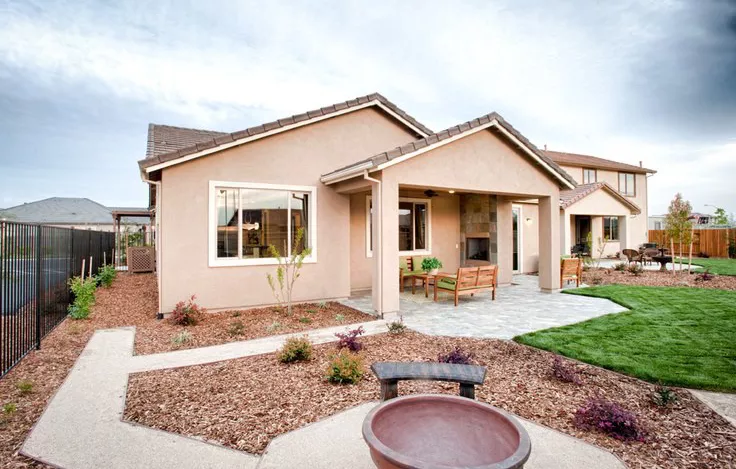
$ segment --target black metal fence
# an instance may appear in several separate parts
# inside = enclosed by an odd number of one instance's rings
[[[83,264],[86,276],[90,271],[95,274],[105,261],[112,263],[115,240],[114,233],[72,229],[16,222],[0,221],[0,376],[4,375],[31,350],[40,348],[41,339],[65,318],[70,300],[69,279],[81,274]]]

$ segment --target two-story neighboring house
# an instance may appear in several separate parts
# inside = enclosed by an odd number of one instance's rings
[[[589,233],[592,234],[593,254],[598,255],[598,239],[608,239],[603,254],[608,256],[627,248],[636,248],[647,241],[648,237],[647,217],[648,213],[648,177],[656,172],[641,165],[637,166],[592,156],[545,150],[546,154],[579,183],[576,189],[561,192],[562,240],[562,253],[570,253],[573,246],[585,243]],[[604,191],[615,197],[603,197]]]

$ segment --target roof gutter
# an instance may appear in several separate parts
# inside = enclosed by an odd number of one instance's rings
[[[355,165],[321,176],[320,181],[325,184],[329,185],[358,176],[363,172],[368,181],[373,179],[367,177],[367,170],[373,168],[373,161],[365,161],[365,162]]]

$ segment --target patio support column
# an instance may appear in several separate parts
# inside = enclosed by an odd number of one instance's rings
[[[591,246],[591,257],[598,258],[601,244],[601,239],[602,241],[604,237],[603,228],[603,216],[591,216],[591,235],[592,239]]]
[[[560,289],[560,227],[559,200],[558,196],[550,197],[539,197],[539,286],[544,291],[553,291]]]
[[[619,243],[620,241],[620,252],[624,249],[636,249],[636,247],[630,245],[629,236],[629,215],[618,216]]]
[[[381,182],[372,184],[372,200],[373,208],[372,217],[373,261],[372,294],[373,307],[380,315],[399,311],[399,261],[398,238],[398,211],[399,199],[398,182],[382,175],[377,177]]]
[[[499,271],[498,276],[498,280],[499,284],[507,284],[511,283],[513,274],[513,220],[512,203],[511,199],[498,196],[497,201],[497,251]]]
[[[567,214],[567,212],[563,210],[560,216],[560,221],[561,225],[560,227],[562,244],[561,245],[561,255],[570,255],[572,246],[572,229],[571,231],[572,216]]]

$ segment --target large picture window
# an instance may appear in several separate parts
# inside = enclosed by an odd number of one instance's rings
[[[634,197],[636,194],[635,179],[635,175],[632,173],[619,173],[619,192],[626,196]]]
[[[210,185],[211,217],[210,266],[227,265],[271,264],[276,262],[269,252],[269,246],[275,246],[283,257],[294,249],[311,248],[312,254],[305,261],[313,263],[316,259],[315,243],[316,221],[314,214],[316,189],[312,187],[220,182],[212,181]],[[299,228],[305,231],[299,246],[295,245]]]
[[[430,200],[424,199],[400,198],[398,212],[399,250],[401,255],[420,253],[426,254],[430,252]],[[366,205],[366,251],[368,256],[372,255],[373,244],[372,235],[372,200],[368,195]]]
[[[603,231],[604,237],[611,241],[619,241],[619,230],[618,217],[603,217]]]

